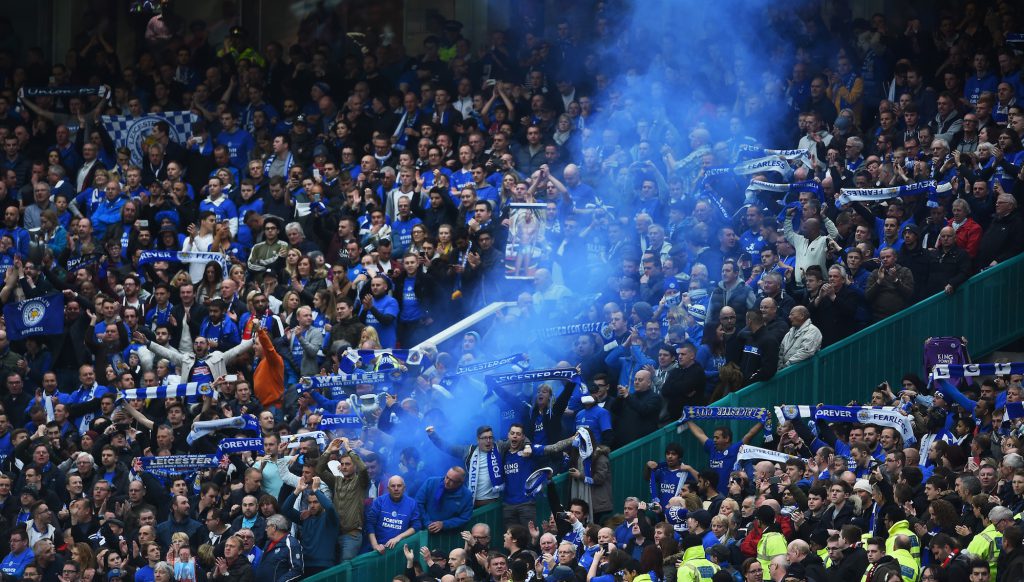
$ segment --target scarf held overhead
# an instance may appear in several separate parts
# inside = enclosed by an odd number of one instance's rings
[[[752,420],[763,424],[765,428],[765,437],[767,441],[771,441],[772,429],[771,411],[767,408],[749,407],[720,407],[698,406],[685,406],[682,411],[682,415],[678,422],[678,433],[687,430],[687,422],[693,420],[710,419],[727,420]]]

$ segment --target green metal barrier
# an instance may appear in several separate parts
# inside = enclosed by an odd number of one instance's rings
[[[714,405],[771,407],[780,404],[814,404],[820,402],[843,404],[851,400],[863,400],[868,389],[887,379],[891,380],[907,372],[921,370],[923,341],[930,336],[962,336],[968,338],[970,351],[976,357],[987,354],[1024,336],[1024,254],[973,277],[953,295],[936,295],[821,351],[811,360],[783,370],[770,381],[754,384],[721,399]],[[646,461],[661,459],[667,443],[675,441],[684,445],[684,461],[698,469],[707,465],[707,456],[695,439],[670,425],[611,453],[613,488],[617,500],[628,496],[649,497],[648,483],[643,479],[642,467]],[[406,559],[399,548],[382,555],[368,554],[307,579],[319,582],[353,582],[363,580],[381,580],[404,571]],[[420,532],[407,540],[411,548],[426,545],[446,551],[463,544],[457,534],[433,536]],[[476,510],[471,523],[484,522],[492,528],[492,544],[501,547],[501,509],[497,504]],[[733,421],[728,423],[737,439],[749,429],[749,423]],[[546,516],[545,502],[538,515]]]

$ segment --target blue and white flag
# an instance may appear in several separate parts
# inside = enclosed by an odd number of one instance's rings
[[[259,437],[253,437],[251,438],[227,438],[222,440],[219,444],[219,450],[220,454],[235,454],[243,452],[255,452],[261,455],[265,453],[263,439]]]
[[[458,366],[455,372],[455,376],[467,375],[492,370],[503,367],[507,365],[513,365],[523,369],[527,368],[529,364],[528,356],[524,353],[520,353],[507,356],[496,360],[481,362],[477,362]]]
[[[151,137],[153,128],[158,122],[165,121],[170,125],[169,137],[171,141],[178,143],[185,143],[192,134],[192,126],[199,118],[191,111],[171,111],[173,112],[151,113],[138,117],[121,115],[109,116],[101,116],[101,121],[117,147],[127,147],[131,152],[132,164],[141,167],[145,157],[144,153],[146,146],[155,143]]]
[[[227,256],[221,253],[213,252],[171,251],[155,251],[144,251],[140,254],[139,265],[151,264],[160,261],[175,262],[189,264],[206,264],[212,261],[218,262],[226,273],[229,267]]]
[[[64,333],[64,299],[62,293],[58,293],[45,296],[29,299],[16,303],[4,305],[3,312],[7,328],[8,340],[17,341],[29,336],[59,334]]]
[[[191,382],[179,384],[163,386],[137,388],[124,390],[121,396],[127,400],[160,399],[199,396],[217,396],[210,383]]]
[[[140,457],[140,461],[144,470],[163,476],[169,476],[190,473],[206,468],[218,467],[221,455],[215,454],[202,455],[196,454]]]
[[[966,364],[936,364],[933,368],[932,379],[943,379],[985,376],[998,376],[1016,374],[1024,374],[1024,362],[1014,363],[988,363]]]
[[[837,207],[854,202],[871,202],[887,200],[904,196],[926,194],[931,198],[936,197],[936,183],[933,179],[895,187],[877,188],[845,188],[841,189],[839,198],[835,201]]]

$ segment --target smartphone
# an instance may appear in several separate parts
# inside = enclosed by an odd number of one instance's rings
[[[228,382],[237,382],[239,377],[235,374],[229,374],[231,375],[226,375],[224,379]]]
[[[769,483],[773,485],[779,484],[781,481],[781,477],[776,476],[772,476],[774,477],[769,478]]]

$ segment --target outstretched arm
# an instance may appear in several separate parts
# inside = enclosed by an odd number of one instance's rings
[[[764,426],[763,424],[759,422],[754,425],[744,436],[742,439],[742,444],[749,444],[752,439],[759,433]]]

